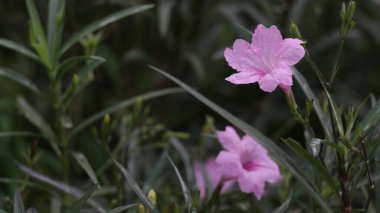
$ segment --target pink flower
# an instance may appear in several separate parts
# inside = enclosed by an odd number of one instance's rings
[[[236,84],[246,84],[258,82],[259,86],[263,91],[270,92],[274,91],[277,86],[279,86],[286,91],[292,86],[292,71],[290,67],[296,64],[303,58],[305,51],[301,44],[304,42],[298,39],[289,38],[283,39],[280,32],[276,26],[271,26],[269,29],[259,23],[253,34],[251,44],[241,39],[237,39],[234,43],[232,49],[226,48],[224,55],[230,67],[231,67],[239,72],[230,76],[226,80]]]
[[[218,168],[214,158],[210,158],[202,165],[201,163],[197,162],[195,163],[194,167],[196,183],[198,190],[199,188],[200,194],[200,199],[204,199],[205,198],[206,190],[206,184],[208,183],[210,184],[210,188],[213,190],[217,187],[220,182],[222,178],[222,174],[218,171]],[[221,190],[221,194],[226,192],[230,189],[234,182],[235,181],[225,181],[223,187]]]
[[[231,127],[226,127],[226,131],[218,131],[217,135],[222,146],[223,146],[224,150],[220,152],[216,159],[219,171],[226,180],[237,180],[239,184],[241,191],[247,193],[254,193],[257,199],[260,200],[264,192],[266,181],[273,184],[278,182],[281,178],[281,176],[278,165],[268,156],[268,151],[254,140],[254,139],[247,135],[242,138],[239,137],[235,130]]]

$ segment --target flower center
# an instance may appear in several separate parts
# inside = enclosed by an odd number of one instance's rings
[[[243,168],[247,171],[251,171],[256,169],[259,165],[257,163],[253,162],[245,162],[247,163],[243,163]]]

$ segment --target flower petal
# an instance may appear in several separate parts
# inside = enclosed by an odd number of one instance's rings
[[[234,84],[245,84],[254,83],[258,81],[262,76],[263,75],[256,73],[258,72],[241,72],[234,74],[225,79],[226,80]]]
[[[283,65],[278,68],[274,69],[271,74],[273,78],[275,78],[279,84],[283,85],[284,86],[292,86],[292,71],[290,67],[286,65]]]
[[[282,36],[280,32],[276,26],[272,26],[268,28],[267,28],[263,25],[259,24],[256,28],[254,34],[253,32],[252,41],[253,46],[254,46],[260,49],[264,55],[265,57],[269,57],[275,54],[281,47],[281,45],[283,41]]]
[[[205,169],[212,188],[213,189],[215,189],[218,185],[220,182],[222,178],[222,174],[219,171],[219,166],[216,162],[214,158],[210,158],[206,161],[205,165]],[[235,181],[233,180],[229,180],[231,181],[225,181],[221,190],[221,193],[224,193],[230,190]]]
[[[238,135],[233,127],[227,126],[225,130],[226,131],[217,131],[217,136],[219,140],[219,141],[225,150],[233,152],[238,153],[239,151],[241,146],[240,139],[239,135]]]
[[[249,135],[245,135],[242,139],[241,144],[242,142],[242,146],[241,150],[242,150],[240,158],[243,163],[252,162],[259,163],[264,160],[266,160],[268,159],[264,157],[268,155],[268,151],[258,143],[250,136]]]
[[[250,172],[245,172],[244,175],[240,176],[238,179],[239,186],[241,191],[247,193],[254,193],[257,199],[259,200],[261,199],[264,192],[266,176],[260,172],[258,171],[254,171]]]
[[[194,165],[194,171],[196,183],[196,185],[200,193],[200,198],[201,200],[204,199],[206,192],[205,181],[202,170],[201,165],[199,162],[196,162]]]
[[[237,154],[225,151],[221,151],[218,155],[216,159],[216,163],[218,164],[218,170],[226,180],[230,180],[239,177],[244,171],[240,162],[239,156]]]
[[[237,39],[234,43],[232,49],[228,48],[227,47],[224,53],[225,58],[228,63],[228,65],[239,72],[256,72],[260,71],[264,69],[263,64],[257,54],[258,53],[258,49],[254,47],[244,40],[240,39]]]
[[[273,92],[278,85],[280,83],[274,78],[273,78],[271,74],[266,74],[265,76],[258,81],[260,87],[263,91],[268,92]]]
[[[295,65],[297,63],[303,58],[305,54],[305,50],[301,44],[305,42],[298,39],[288,38],[286,38],[282,43],[282,45],[277,54],[277,61],[283,63],[284,63],[289,66]]]

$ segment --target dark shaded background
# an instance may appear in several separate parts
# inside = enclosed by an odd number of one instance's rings
[[[307,40],[307,47],[324,74],[329,75],[338,46],[340,20],[338,12],[342,1],[332,0],[176,0],[143,1],[123,0],[67,0],[67,16],[65,20],[65,38],[69,38],[75,32],[95,20],[120,9],[143,3],[153,3],[157,5],[154,9],[130,17],[106,27],[103,32],[104,38],[97,52],[108,61],[95,71],[95,81],[79,96],[74,100],[69,112],[75,124],[84,118],[118,101],[146,92],[174,85],[148,68],[149,63],[165,70],[194,87],[217,103],[245,120],[276,140],[285,135],[302,135],[301,127],[292,122],[282,92],[278,89],[270,95],[259,90],[258,85],[233,85],[223,79],[234,72],[223,59],[223,52],[226,47],[230,47],[235,39],[242,38],[249,40],[251,36],[244,32],[239,25],[253,31],[257,24],[261,23],[267,26],[278,25],[284,37],[290,37],[288,27],[291,20],[297,24],[302,34]],[[359,1],[355,18],[357,25],[349,34],[344,48],[339,72],[334,85],[334,94],[340,103],[346,105],[357,105],[371,92],[378,97],[380,93],[380,1],[376,0]],[[188,143],[197,139],[206,114],[215,115],[210,110],[189,95],[174,95],[147,103],[152,109],[153,117],[171,129],[193,133]],[[51,113],[43,100],[39,100],[22,87],[4,78],[0,78],[0,131],[35,129],[21,116],[16,107],[15,102],[17,95],[22,94],[49,117]],[[21,0],[0,0],[0,37],[8,38],[28,46],[27,14],[25,2]],[[38,83],[43,91],[47,89],[47,78],[41,66],[14,52],[0,48],[0,66],[9,67],[26,75]],[[0,139],[6,141],[0,144],[0,162],[9,161],[12,157],[23,158],[17,150],[22,146],[17,141],[23,139]],[[296,66],[306,77],[317,94],[321,89],[309,65],[303,60]],[[46,17],[48,0],[35,0],[42,17]],[[15,172],[8,163],[0,163],[0,176]],[[82,48],[78,45],[64,56],[66,57],[83,52]],[[293,89],[297,98],[302,100],[303,96],[297,84]],[[223,128],[225,121],[216,116],[217,127]]]

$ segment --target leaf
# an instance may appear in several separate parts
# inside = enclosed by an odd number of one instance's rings
[[[58,70],[57,77],[58,78],[62,76],[71,68],[75,65],[79,63],[85,62],[89,62],[90,64],[94,64],[90,67],[93,69],[99,65],[105,62],[105,59],[101,57],[97,56],[77,56],[70,58],[63,62],[60,66]]]
[[[330,103],[332,110],[332,111],[336,124],[337,125],[340,136],[344,137],[344,132],[342,118],[342,112],[337,106],[334,100],[331,95],[327,90],[326,92],[328,100]]]
[[[339,194],[337,190],[336,189],[334,181],[328,171],[322,164],[321,162],[305,149],[296,141],[290,138],[283,141],[290,147],[290,148],[307,162],[311,166],[316,170],[318,174],[322,176],[331,188],[338,194]]]
[[[73,156],[80,165],[85,171],[90,178],[94,184],[99,184],[99,182],[94,171],[91,166],[87,159],[82,153],[75,152],[74,151]]]
[[[15,51],[34,60],[39,61],[39,59],[37,55],[27,48],[23,46],[22,45],[10,40],[6,39],[4,39],[0,38],[0,46],[2,46],[4,47]]]
[[[170,146],[168,145],[166,145],[164,149],[161,153],[159,159],[155,162],[157,162],[154,166],[152,171],[149,174],[148,179],[145,184],[143,189],[150,188],[149,184],[150,185],[154,184],[154,183],[162,174],[162,173],[164,170],[167,163],[167,156],[169,153]]]
[[[145,5],[141,5],[125,9],[112,14],[106,17],[96,21],[83,28],[82,30],[77,33],[64,44],[61,50],[61,55],[63,54],[72,46],[77,42],[87,35],[107,25],[117,21],[128,16],[153,8],[153,4],[143,4]]]
[[[192,197],[185,182],[184,181],[178,169],[172,160],[168,155],[167,157],[171,164],[176,174],[178,179],[180,182],[183,194],[188,211],[189,212],[193,212],[195,213],[196,211],[192,206]]]
[[[164,89],[152,92],[146,93],[142,95],[122,101],[99,112],[91,116],[83,121],[73,129],[71,133],[68,136],[68,141],[80,131],[92,123],[98,120],[103,118],[104,115],[113,113],[114,112],[121,110],[129,106],[131,106],[135,104],[137,99],[141,99],[141,101],[145,101],[151,99],[160,97],[172,94],[176,94],[184,91],[182,90],[184,89],[176,88],[167,88],[169,89]]]
[[[4,210],[0,209],[0,213],[8,213]]]
[[[189,93],[203,103],[212,109],[227,120],[232,124],[261,143],[264,147],[268,149],[274,159],[279,163],[289,170],[299,181],[304,187],[304,189],[308,191],[310,196],[315,199],[319,205],[323,208],[325,212],[331,213],[332,211],[328,204],[326,202],[316,190],[315,188],[305,176],[304,178],[303,172],[299,171],[297,164],[293,161],[291,157],[286,154],[283,150],[272,141],[257,130],[247,124],[216,104],[181,81],[167,73],[153,66],[149,66],[150,68],[164,76],[177,84],[183,88]]]
[[[293,192],[292,192],[290,193],[289,193],[288,197],[283,204],[282,204],[271,213],[283,213],[287,212],[288,209],[293,196]]]
[[[111,210],[107,211],[107,213],[118,213],[131,208],[138,206],[140,204],[131,204],[127,205],[115,208]]]
[[[23,203],[21,195],[19,190],[16,189],[14,196],[13,205],[13,213],[25,213],[25,209]]]
[[[65,0],[50,0],[49,3],[48,17],[47,21],[48,25],[48,34],[47,32],[48,42],[49,56],[52,62],[52,65],[56,63],[58,59],[59,51],[58,49],[61,42],[61,40],[63,29],[63,23],[65,7]]]
[[[117,167],[122,173],[124,177],[127,181],[129,185],[139,198],[151,211],[155,210],[155,208],[153,205],[147,198],[135,180],[132,176],[120,163],[113,159],[113,161]]]
[[[30,36],[32,45],[38,53],[42,62],[48,67],[50,67],[50,63],[48,50],[47,41],[46,39],[44,30],[42,26],[40,18],[33,0],[26,0],[28,12],[29,14],[30,20],[29,25],[30,23]]]
[[[87,190],[83,196],[77,201],[73,204],[73,206],[69,209],[69,213],[76,213],[80,212],[80,211],[89,199],[94,192],[99,188],[99,185],[97,184],[95,184]]]
[[[42,182],[59,190],[66,193],[71,195],[76,198],[80,198],[83,197],[84,193],[79,189],[75,187],[71,186],[59,181],[53,179],[35,171],[29,168],[22,164],[18,163],[16,163],[19,169],[30,176],[31,177]],[[90,205],[100,212],[105,212],[104,208],[100,205],[99,204],[99,203],[92,199],[88,199],[87,202]]]
[[[21,96],[20,95],[17,99],[18,106],[23,113],[26,118],[38,128],[41,132],[48,140],[49,144],[53,149],[59,157],[61,153],[57,145],[56,135],[55,135],[53,131],[49,125],[37,111]]]
[[[296,80],[302,89],[304,93],[308,99],[313,101],[313,108],[320,122],[326,136],[328,140],[333,140],[332,132],[331,127],[331,123],[330,123],[319,102],[319,101],[313,92],[305,79],[299,71],[294,67],[292,67],[293,73]]]
[[[13,80],[29,89],[38,94],[42,94],[41,93],[37,87],[33,82],[23,75],[19,73],[8,68],[6,68],[0,67],[0,76],[3,76],[12,80]]]
[[[374,126],[378,124],[380,119],[380,98],[376,103],[374,107],[368,112],[360,124],[362,126],[363,132],[365,132],[372,128]]]
[[[40,134],[32,132],[27,132],[15,131],[13,132],[0,132],[0,138],[3,137],[44,137]]]

